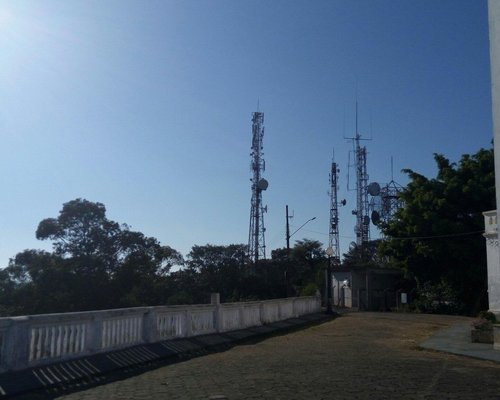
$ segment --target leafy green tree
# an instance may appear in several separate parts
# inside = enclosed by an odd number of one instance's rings
[[[74,310],[73,297],[72,293],[75,282],[74,274],[65,267],[65,260],[58,256],[45,251],[35,250],[24,250],[11,259],[8,266],[3,271],[8,274],[11,300],[11,304],[14,309],[21,310],[28,314],[35,313],[61,312],[68,310]]]
[[[344,267],[353,268],[357,268],[361,269],[382,267],[386,266],[385,260],[378,251],[379,240],[373,240],[359,246],[355,244],[344,254],[343,262],[342,263]]]
[[[233,244],[226,246],[208,245],[202,246],[194,245],[187,257],[187,268],[190,270],[191,274],[196,273],[194,282],[197,294],[205,299],[213,292],[219,292],[223,301],[227,299],[237,300],[240,296],[243,273],[248,262],[247,251],[247,246],[242,244]]]
[[[308,286],[308,292],[311,292],[311,282],[318,288],[322,288],[324,284],[324,269],[326,265],[326,255],[321,242],[315,240],[305,239],[295,241],[294,247],[288,252],[286,248],[281,249],[277,249],[272,252],[272,259],[286,275],[287,295],[298,295],[305,292],[302,289]]]
[[[0,302],[3,294],[9,292],[14,300],[18,294],[24,295],[9,307],[17,313],[33,313],[75,311],[145,305],[157,305],[166,302],[168,295],[168,281],[167,274],[173,265],[182,265],[183,259],[180,253],[168,246],[162,246],[157,239],[130,230],[128,226],[107,219],[105,205],[82,199],[76,199],[64,204],[57,218],[48,218],[41,221],[36,232],[36,237],[41,240],[52,240],[53,253],[35,250],[25,250],[11,259],[6,270],[7,277],[0,277]]]
[[[390,257],[394,264],[404,269],[409,277],[414,280],[418,289],[425,287],[428,292],[430,286],[446,287],[452,301],[461,303],[457,307],[462,312],[474,314],[479,310],[486,307],[487,280],[486,269],[485,241],[481,234],[484,229],[482,211],[495,209],[495,190],[493,150],[482,149],[472,155],[463,155],[457,166],[440,154],[435,155],[438,171],[436,178],[430,179],[411,170],[405,170],[411,180],[401,195],[405,205],[388,224],[382,227],[383,234],[388,238],[380,243],[381,254]]]

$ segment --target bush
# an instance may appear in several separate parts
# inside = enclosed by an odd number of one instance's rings
[[[318,286],[314,283],[308,283],[308,284],[301,288],[300,295],[301,296],[315,296],[318,290]]]
[[[417,289],[417,296],[412,305],[417,312],[445,314],[458,314],[462,311],[463,307],[462,303],[458,299],[457,294],[447,282],[442,281],[437,283],[426,282]]]
[[[477,317],[480,319],[483,319],[489,321],[493,324],[495,324],[497,321],[495,314],[489,311],[485,310],[481,311],[480,311]]]
[[[493,329],[493,323],[489,320],[480,318],[475,320],[471,323],[471,327],[474,329],[484,331],[489,331]]]

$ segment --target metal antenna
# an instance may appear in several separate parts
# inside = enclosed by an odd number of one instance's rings
[[[256,266],[259,259],[266,259],[265,248],[265,240],[264,213],[267,212],[267,206],[264,207],[262,203],[262,191],[266,190],[268,186],[267,180],[262,177],[262,173],[265,169],[265,163],[263,157],[264,113],[256,111],[252,115],[252,127],[251,166],[252,176],[251,180],[252,184],[251,186],[252,192],[249,230],[249,239],[248,244],[250,257],[254,262]]]
[[[331,248],[335,265],[340,265],[340,254],[339,231],[339,215],[338,210],[339,204],[337,196],[338,186],[338,173],[340,172],[334,159],[334,150],[333,153],[330,175],[330,210],[329,233],[329,248]],[[339,205],[344,205],[347,203],[343,200]]]
[[[366,156],[367,154],[366,147],[361,147],[360,142],[362,140],[372,140],[362,138],[358,130],[358,102],[356,97],[356,132],[354,137],[346,138],[352,140],[353,146],[353,150],[349,152],[348,173],[348,180],[349,178],[349,168],[354,167],[356,171],[356,209],[352,211],[352,215],[356,215],[356,223],[355,227],[356,239],[356,244],[360,246],[369,241],[370,234],[369,227],[370,219],[368,215],[369,210],[368,193],[367,189],[368,185],[368,177],[366,163]],[[350,163],[350,157],[352,153],[354,156],[354,164]],[[348,191],[349,187],[349,181],[348,184]]]
[[[394,181],[393,172],[393,156],[391,156],[391,181]]]

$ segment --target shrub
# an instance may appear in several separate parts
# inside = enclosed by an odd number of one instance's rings
[[[300,296],[312,296],[316,295],[318,288],[318,286],[314,283],[309,283],[303,287],[300,292]]]
[[[416,312],[446,314],[459,314],[462,310],[463,306],[459,300],[456,292],[446,281],[442,281],[437,283],[426,282],[417,289],[417,296],[412,305]]]
[[[480,311],[477,318],[487,320],[494,324],[495,322],[496,324],[497,320],[495,314],[489,311],[486,310]]]
[[[484,331],[493,329],[493,325],[492,321],[486,319],[480,318],[473,321],[472,320],[471,327],[474,329]]]

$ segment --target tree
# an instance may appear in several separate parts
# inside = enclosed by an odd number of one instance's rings
[[[344,254],[343,262],[342,263],[344,267],[365,269],[368,268],[373,268],[385,266],[385,262],[380,256],[378,249],[379,240],[373,240],[361,245],[357,245],[353,243],[348,252]]]
[[[188,255],[187,266],[191,273],[196,273],[196,280],[195,282],[197,295],[207,298],[211,292],[219,292],[222,300],[238,300],[241,294],[241,286],[244,268],[248,263],[247,246],[242,244],[233,244],[226,246],[208,245],[202,246],[194,245],[191,251]]]
[[[46,218],[39,223],[35,236],[41,240],[52,240],[53,253],[35,250],[26,250],[18,254],[10,261],[6,271],[8,275],[7,282],[2,280],[2,287],[14,293],[23,293],[24,297],[16,307],[27,313],[75,311],[145,305],[155,305],[166,302],[169,294],[164,290],[168,285],[166,276],[173,265],[180,265],[184,262],[181,254],[168,246],[162,246],[157,239],[146,236],[140,232],[131,231],[128,226],[107,219],[105,205],[82,199],[76,199],[64,204],[57,218]]]
[[[452,163],[442,155],[435,155],[438,171],[436,178],[430,179],[409,169],[404,171],[410,176],[410,182],[401,195],[405,205],[382,230],[387,239],[382,242],[379,248],[382,254],[391,258],[394,264],[405,270],[408,276],[414,280],[418,289],[434,287],[446,287],[455,304],[457,310],[467,313],[475,313],[480,309],[486,307],[487,282],[485,244],[481,234],[484,230],[482,212],[495,208],[495,190],[493,150],[482,149],[472,155],[463,155],[458,164]],[[443,303],[452,303],[444,298]]]
[[[278,265],[286,276],[287,295],[299,295],[307,285],[310,291],[312,283],[318,288],[323,288],[324,279],[323,272],[326,264],[326,255],[321,242],[314,240],[305,239],[296,241],[294,247],[288,252],[287,248],[277,249],[272,252],[272,261]]]
[[[4,271],[8,274],[10,291],[10,299],[5,299],[2,304],[10,304],[15,310],[21,310],[25,313],[39,313],[60,312],[74,309],[74,291],[78,284],[72,271],[65,267],[65,260],[54,254],[45,251],[35,250],[24,250],[11,259],[8,266]]]

